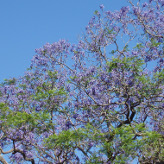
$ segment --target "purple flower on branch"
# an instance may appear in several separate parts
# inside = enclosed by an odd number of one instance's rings
[[[102,4],[99,6],[102,11],[104,9],[104,5]]]

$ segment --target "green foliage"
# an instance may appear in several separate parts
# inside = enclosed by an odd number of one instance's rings
[[[51,97],[56,97],[57,100],[59,98],[57,97],[64,96],[62,100],[63,100],[63,103],[66,99],[66,97],[67,93],[63,87],[59,88],[61,89],[56,88],[50,89],[44,89],[44,87],[39,87],[41,86],[37,87],[37,91],[35,95],[33,96],[35,100],[47,100],[48,102],[48,98]],[[44,85],[45,87],[45,84]]]
[[[123,59],[117,58],[111,58],[113,59],[109,62],[107,62],[108,67],[109,67],[108,71],[110,72],[114,69],[130,70],[134,70],[134,73],[137,72],[141,71],[143,65],[145,64],[144,61],[135,57],[124,57]],[[118,67],[118,64],[122,65]]]
[[[14,85],[16,83],[16,79],[14,78],[10,79],[4,79],[4,82],[0,85]]]
[[[151,46],[153,47],[157,47],[162,44],[160,43],[162,42],[158,42],[155,38],[151,38]]]
[[[140,50],[141,49],[145,47],[141,44],[143,43],[137,43],[136,47],[133,48],[135,48]]]
[[[55,71],[53,72],[48,70],[48,74],[50,77],[51,78],[57,80],[57,71]]]
[[[73,146],[75,143],[80,141],[84,139],[85,136],[86,138],[86,135],[83,130],[83,129],[80,128],[76,130],[64,130],[60,133],[58,134],[54,134],[50,136],[44,140],[45,144],[48,148],[51,148],[55,146],[56,147],[60,146],[61,147],[68,147],[66,148]]]
[[[114,29],[111,29],[107,28],[107,30],[108,34],[112,34],[113,30]]]
[[[20,111],[15,112],[11,110],[8,109],[8,108],[3,105],[3,110],[1,107],[1,110],[3,113],[0,118],[3,123],[1,123],[9,127],[16,127],[20,126],[19,127],[25,124],[27,124],[31,126],[32,127],[36,127],[36,124],[37,126],[39,122],[43,121],[45,122],[50,119],[50,115],[49,113],[41,112],[33,112],[30,114],[29,114],[25,112],[18,112]]]
[[[95,153],[93,153],[93,155],[88,159],[89,160],[84,163],[86,164],[102,164],[102,161],[101,161],[99,156]]]
[[[129,45],[125,45],[125,47],[123,49],[124,53],[125,52],[129,51],[128,46]]]
[[[112,50],[111,53],[112,54],[113,54],[117,51]]]
[[[96,16],[98,14],[98,10],[95,10],[94,13]]]
[[[126,163],[129,159],[130,156],[132,159],[136,158],[136,156],[138,152],[139,149],[141,149],[144,143],[143,142],[142,137],[147,136],[147,129],[146,129],[144,124],[142,122],[141,124],[137,124],[134,126],[130,125],[124,126],[119,127],[121,128],[116,128],[112,127],[113,130],[109,136],[113,136],[113,139],[109,142],[104,140],[103,145],[103,147],[101,147],[100,152],[107,155],[109,157],[107,158],[112,158],[112,155],[114,151],[122,153],[118,155],[115,160],[115,163]],[[136,140],[135,138],[137,133],[144,135],[142,136]],[[119,143],[117,145],[113,146],[115,142]]]
[[[154,82],[160,83],[159,82],[162,84],[164,84],[164,70],[163,68],[160,72],[156,72],[153,77]]]

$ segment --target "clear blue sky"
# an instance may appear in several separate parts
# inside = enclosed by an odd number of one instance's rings
[[[99,9],[99,5],[104,4],[106,10],[118,10],[123,6],[127,6],[126,0],[0,0],[0,83],[6,78],[17,77],[22,76],[31,63],[32,56],[35,55],[35,49],[41,47],[47,42],[52,43],[61,39],[65,39],[73,43],[77,42],[78,38],[85,30],[85,28],[93,14],[95,10]]]

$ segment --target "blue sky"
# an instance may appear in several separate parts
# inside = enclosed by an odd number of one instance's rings
[[[126,0],[27,0],[6,0],[4,1],[0,1],[0,82],[2,82],[5,78],[9,78],[22,76],[31,63],[32,56],[35,55],[35,49],[43,46],[46,42],[52,43],[61,39],[65,39],[72,43],[76,43],[78,39],[82,34],[85,30],[85,28],[93,14],[95,10],[99,9],[99,5],[104,4],[106,10],[118,10],[123,6],[127,6]]]

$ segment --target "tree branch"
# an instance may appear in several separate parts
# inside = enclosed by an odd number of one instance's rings
[[[0,155],[0,162],[2,162],[2,164],[8,164],[6,160],[4,159],[2,155]]]
[[[28,158],[27,158],[25,153],[22,151],[18,149],[15,149],[13,153],[14,154],[18,152],[19,153],[23,156],[24,160],[29,161],[33,164],[35,164],[35,163],[34,159]]]

